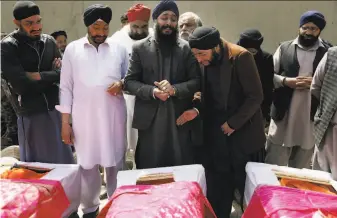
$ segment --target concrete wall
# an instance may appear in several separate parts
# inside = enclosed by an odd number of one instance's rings
[[[196,13],[202,18],[204,25],[217,27],[221,32],[221,36],[235,43],[238,39],[240,32],[246,28],[253,27],[257,28],[261,31],[265,38],[263,46],[268,52],[274,52],[277,47],[279,42],[291,39],[297,37],[300,14],[308,10],[319,10],[325,15],[327,22],[327,26],[322,35],[323,38],[337,45],[337,1],[177,1],[179,6],[180,13],[188,11],[192,11]],[[98,3],[98,1],[36,1],[40,8],[42,14],[45,33],[50,33],[56,30],[63,29],[67,31],[70,41],[82,37],[86,32],[82,19],[82,15],[85,8],[94,3]],[[138,1],[103,1],[99,3],[108,5],[113,9],[113,15],[110,30],[111,34],[117,30],[120,26],[119,19],[121,14]],[[11,32],[15,27],[13,23],[12,8],[16,1],[1,1],[1,31]],[[156,5],[158,1],[143,1],[144,4],[152,8]]]

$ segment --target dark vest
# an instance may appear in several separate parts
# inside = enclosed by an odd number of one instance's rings
[[[294,41],[287,41],[280,45],[281,54],[280,61],[280,68],[278,74],[286,77],[290,77],[294,78],[298,76],[300,66],[298,62],[297,55],[297,48],[298,46],[292,43]],[[271,108],[271,118],[276,121],[279,121],[283,119],[286,113],[289,109],[293,93],[294,90],[288,87],[281,87],[274,90],[273,97],[273,102]],[[321,59],[322,59],[328,48],[328,45],[322,44],[326,47],[320,47],[317,49],[315,58],[313,64],[313,75],[315,71]],[[312,98],[311,105],[311,120],[313,120],[316,111],[319,103],[316,98]]]

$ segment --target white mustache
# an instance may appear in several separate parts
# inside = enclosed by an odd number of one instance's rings
[[[183,35],[181,34],[186,34],[190,35],[190,33],[186,31],[183,31],[179,34]]]

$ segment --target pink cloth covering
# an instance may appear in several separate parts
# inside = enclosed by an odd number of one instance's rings
[[[278,186],[273,186],[263,185],[257,187],[251,200],[242,218],[250,218],[254,217],[259,218],[278,218],[282,217],[287,218],[337,218],[337,195],[331,195],[310,191],[305,191],[293,188]]]
[[[173,183],[158,185],[145,185],[123,186],[117,189],[109,202],[98,217],[101,218],[105,217],[108,218],[140,218],[144,217],[149,218],[164,218],[168,217],[191,218],[216,217],[209,203],[203,193],[198,183],[194,182],[175,182]]]
[[[64,191],[60,182],[49,180],[21,180],[0,180],[0,218],[58,218],[62,217],[62,213],[67,209],[70,203]]]

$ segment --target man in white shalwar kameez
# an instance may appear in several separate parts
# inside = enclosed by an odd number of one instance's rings
[[[130,57],[132,51],[132,47],[135,42],[142,39],[147,38],[153,34],[153,29],[149,27],[149,21],[151,13],[151,9],[147,7],[142,4],[136,4],[130,8],[127,12],[128,24],[118,31],[113,34],[108,40],[117,42],[122,45],[126,48]],[[129,154],[133,155],[136,148],[138,137],[138,133],[137,129],[132,128],[133,115],[134,111],[135,100],[135,96],[124,92],[124,97],[126,102],[127,112],[127,144]]]
[[[98,214],[100,189],[102,184],[99,169],[99,165],[105,168],[106,172],[107,186],[108,197],[112,195],[116,187],[117,179],[117,173],[122,167],[124,163],[124,157],[126,149],[126,110],[125,101],[121,91],[122,87],[122,80],[127,70],[128,62],[128,57],[126,49],[117,43],[106,41],[109,31],[109,24],[112,13],[110,8],[105,6],[96,4],[89,7],[84,13],[84,22],[88,29],[88,35],[69,44],[67,47],[63,57],[62,64],[60,88],[60,105],[58,108],[62,114],[62,138],[66,144],[74,144],[77,154],[77,162],[82,166],[81,192],[81,201],[83,208],[84,218],[94,217]],[[69,124],[70,114],[72,119],[72,126]]]

